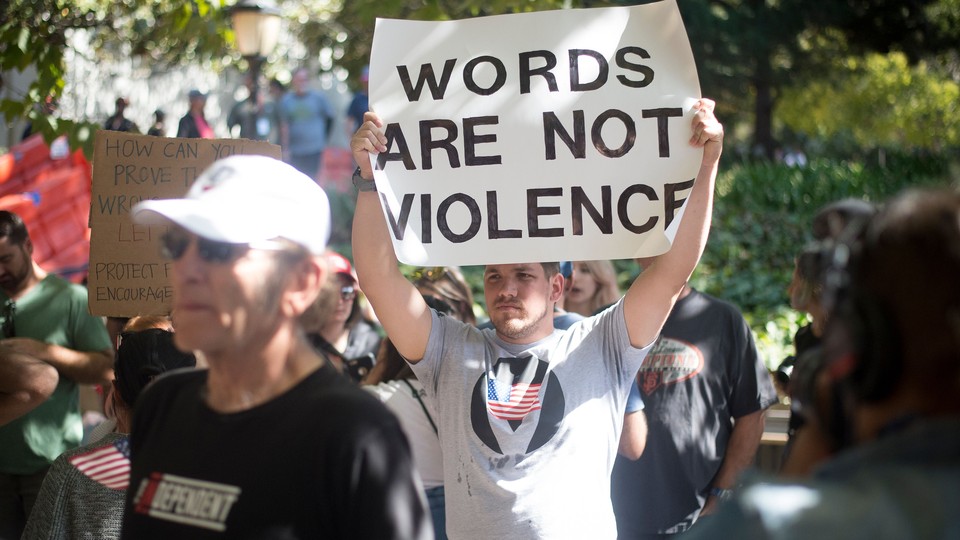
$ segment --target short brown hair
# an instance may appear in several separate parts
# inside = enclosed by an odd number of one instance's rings
[[[546,276],[548,279],[555,275],[560,273],[560,262],[541,262],[540,264],[542,267]]]
[[[21,217],[15,213],[4,210],[0,212],[0,239],[7,238],[10,243],[16,245],[22,245],[29,237],[26,226]]]

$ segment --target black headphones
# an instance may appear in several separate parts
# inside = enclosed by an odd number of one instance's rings
[[[826,257],[827,266],[824,275],[824,298],[829,313],[828,326],[837,325],[849,341],[850,364],[837,381],[848,387],[856,400],[864,402],[877,402],[889,397],[894,390],[902,372],[902,343],[891,310],[864,286],[867,262],[880,247],[876,217],[851,222],[828,250]]]
[[[828,313],[827,324],[822,345],[803,357],[803,373],[799,378],[796,391],[803,417],[814,415],[839,449],[852,443],[853,430],[851,424],[852,408],[856,403],[881,401],[893,393],[902,370],[901,343],[894,320],[888,308],[864,286],[864,271],[871,254],[878,249],[874,218],[864,217],[848,222],[841,232],[808,248],[803,259],[811,266],[805,270],[809,275],[818,277],[823,285],[822,301]],[[822,385],[818,391],[818,377],[825,372],[831,381],[828,395],[816,395],[823,392]]]
[[[877,214],[851,220],[835,236],[814,246],[816,271],[823,284],[822,302],[828,314],[821,352],[812,363],[818,372],[811,369],[799,409],[822,422],[838,447],[851,443],[853,410],[856,405],[883,402],[893,395],[910,369],[911,377],[935,377],[939,366],[954,368],[960,344],[960,291],[954,278],[960,268],[960,194],[950,191],[929,191],[913,190],[892,200]],[[927,335],[917,333],[919,351],[906,349],[905,322],[920,327],[921,320],[906,321],[905,317],[925,317],[929,316]],[[926,364],[908,367],[907,357]],[[904,284],[896,280],[913,280]]]

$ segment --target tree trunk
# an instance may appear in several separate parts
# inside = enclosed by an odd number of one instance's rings
[[[773,103],[772,91],[773,81],[769,55],[766,50],[759,50],[756,59],[756,69],[754,79],[755,99],[755,116],[754,143],[755,153],[772,160],[775,156],[776,144],[773,135],[772,125]]]

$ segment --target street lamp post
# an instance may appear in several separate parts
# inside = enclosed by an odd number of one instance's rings
[[[279,10],[272,0],[240,0],[231,9],[230,14],[232,27],[235,35],[239,52],[247,61],[252,82],[251,87],[251,103],[257,106],[260,81],[260,70],[263,62],[276,45],[279,36],[281,19]]]

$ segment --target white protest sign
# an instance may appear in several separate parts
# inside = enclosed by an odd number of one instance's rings
[[[372,158],[376,182],[397,256],[402,262],[422,266],[629,258],[659,254],[668,250],[702,156],[702,150],[689,145],[693,106],[700,93],[693,56],[676,3],[668,1],[643,6],[552,11],[439,22],[378,19],[371,53],[370,78],[371,107],[384,121],[389,150]]]

